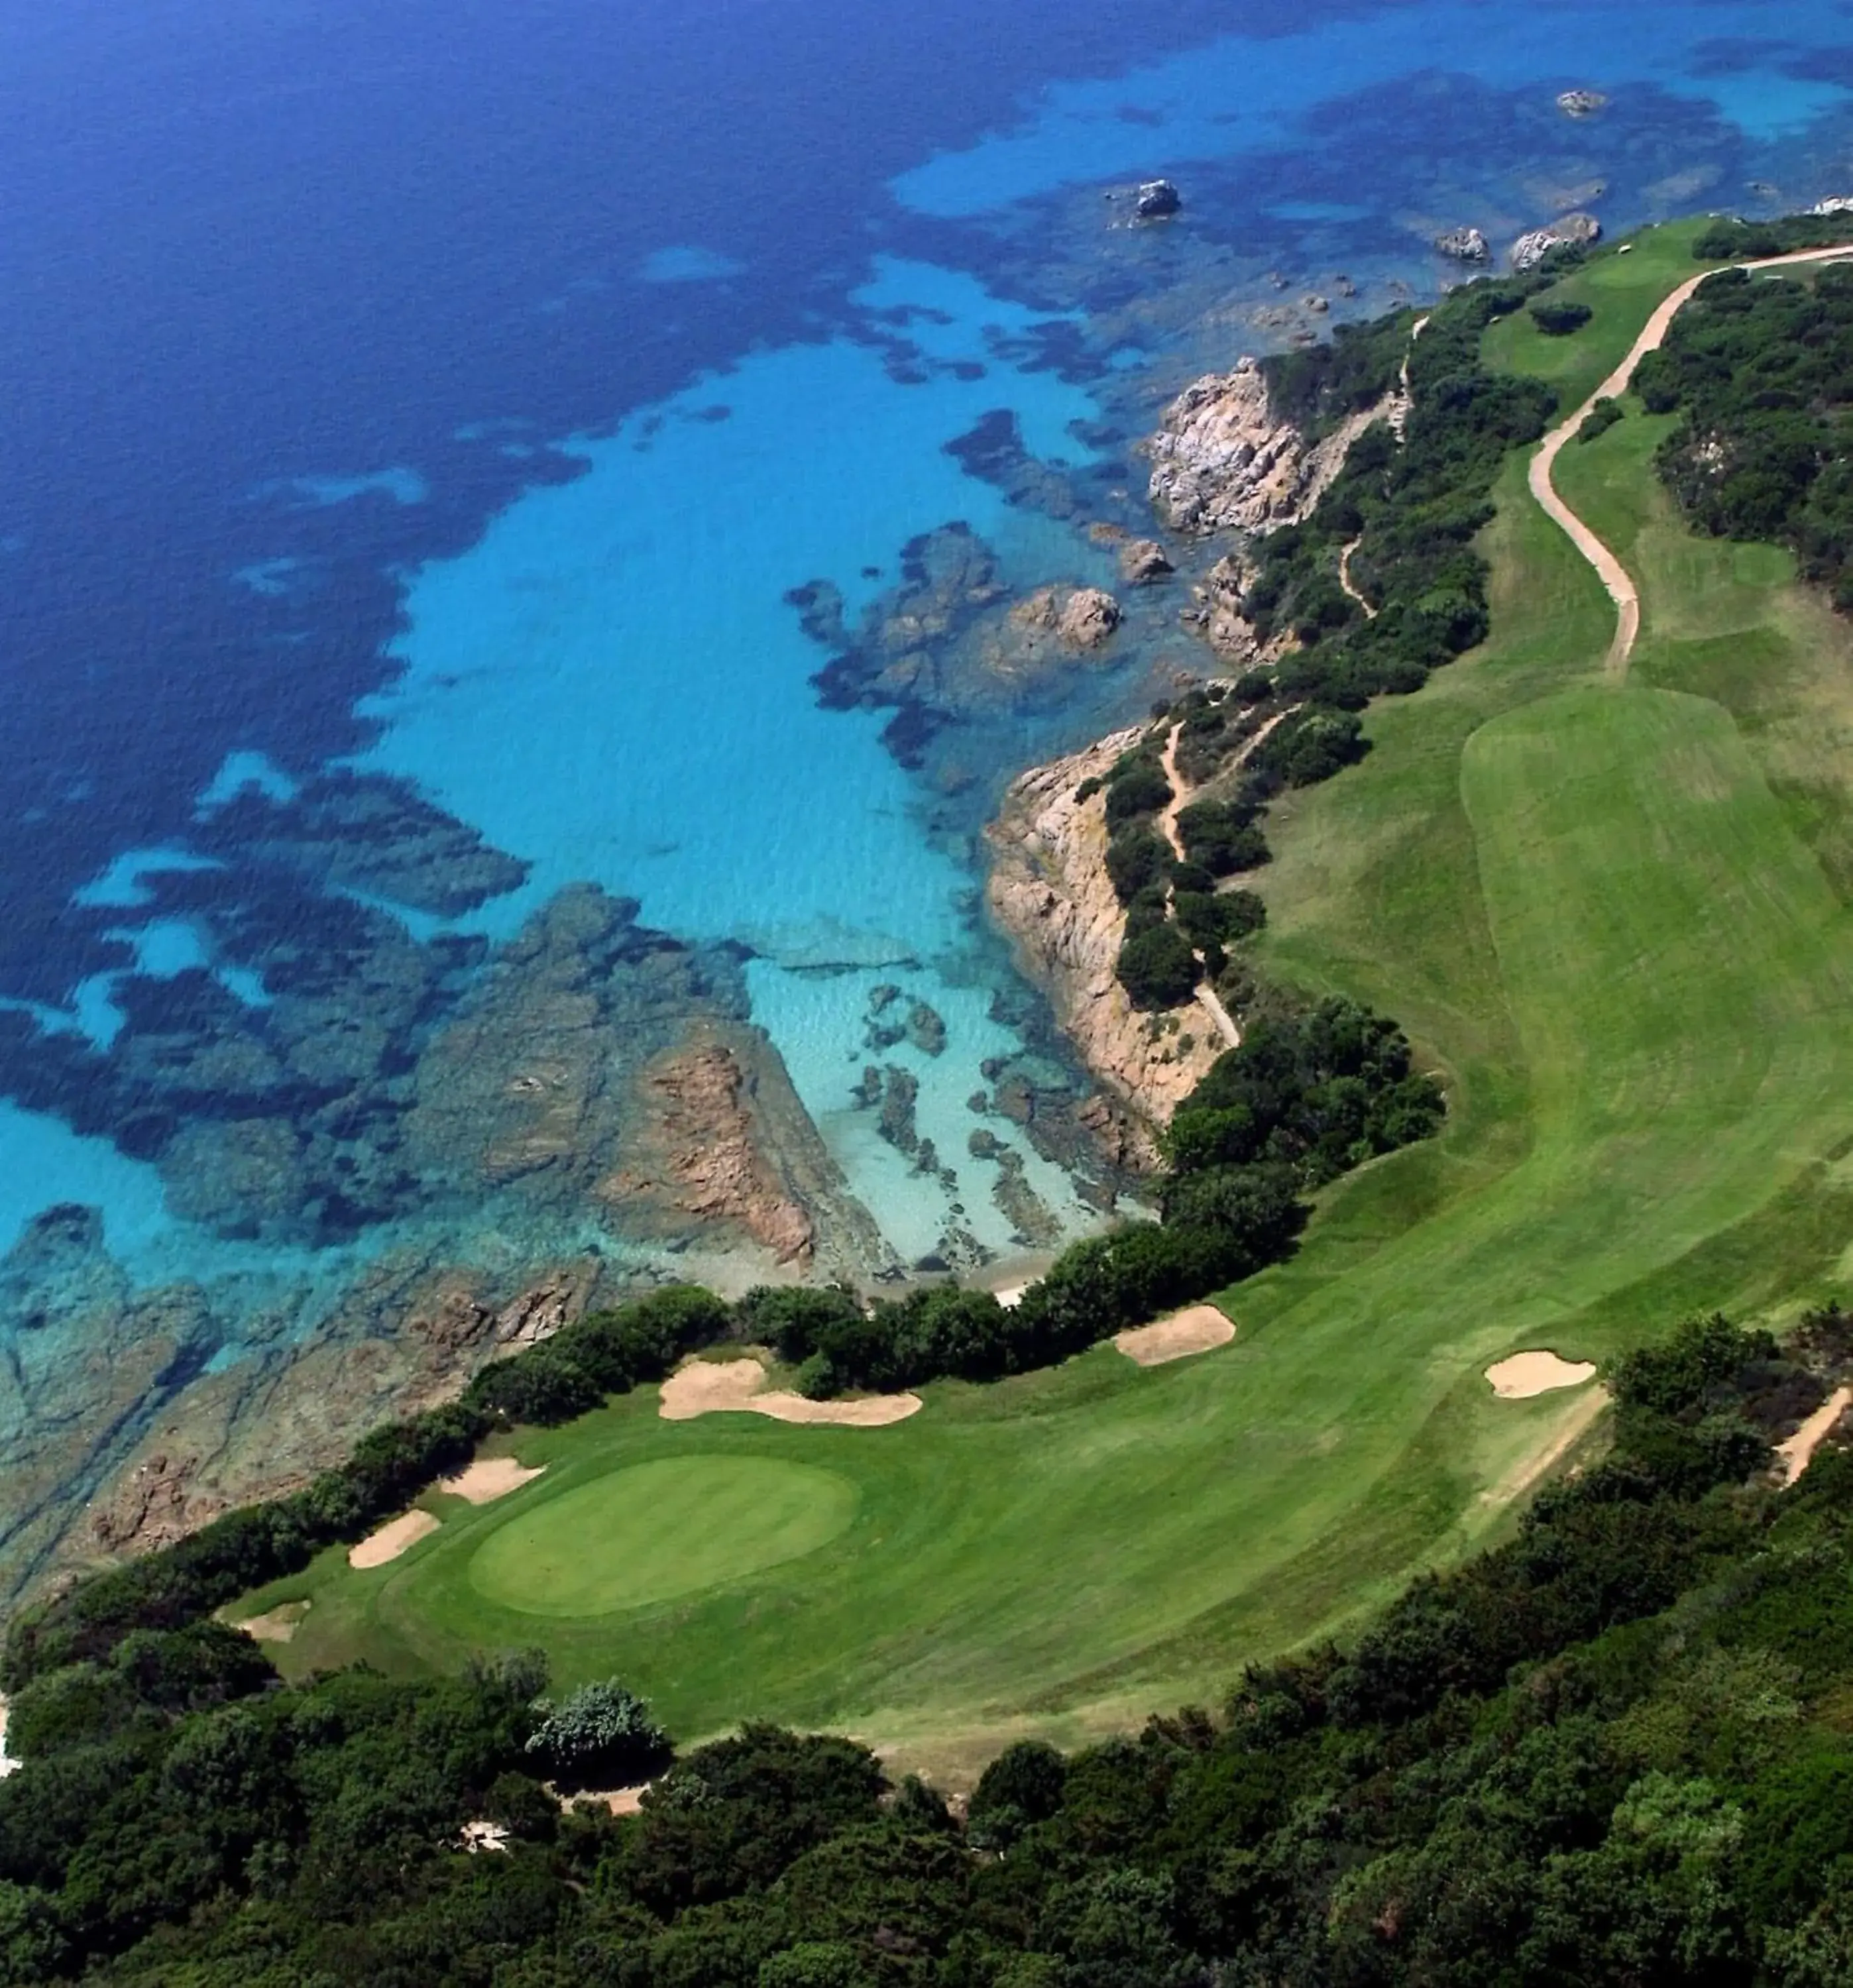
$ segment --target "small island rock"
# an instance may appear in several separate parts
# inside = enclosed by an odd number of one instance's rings
[[[1121,548],[1118,562],[1120,575],[1124,583],[1130,586],[1148,585],[1172,573],[1175,568],[1163,547],[1154,539],[1141,539],[1130,541]]]
[[[1462,262],[1483,262],[1490,259],[1490,248],[1485,235],[1476,228],[1463,227],[1449,231],[1435,238],[1434,246],[1442,255]]]
[[[1137,191],[1135,206],[1139,219],[1167,218],[1179,211],[1182,205],[1181,194],[1173,182],[1163,178],[1141,184]]]
[[[1563,92],[1556,99],[1557,107],[1567,116],[1577,119],[1583,119],[1594,115],[1607,106],[1609,99],[1602,93],[1586,88],[1577,88]]]

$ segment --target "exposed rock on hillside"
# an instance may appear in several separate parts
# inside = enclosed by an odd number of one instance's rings
[[[1511,248],[1510,259],[1513,271],[1522,273],[1533,269],[1557,248],[1567,245],[1588,245],[1601,239],[1601,223],[1594,215],[1584,212],[1572,212],[1541,228],[1523,235]]]
[[[1254,568],[1239,552],[1226,554],[1211,567],[1195,592],[1200,604],[1192,619],[1202,636],[1223,660],[1242,669],[1273,664],[1297,646],[1290,631],[1283,631],[1264,642],[1243,612],[1243,599],[1255,576]]]
[[[1372,421],[1391,411],[1387,403],[1362,411],[1317,444],[1309,446],[1297,425],[1274,411],[1260,362],[1246,357],[1228,374],[1206,377],[1192,384],[1165,409],[1158,429],[1145,445],[1153,465],[1148,487],[1151,502],[1162,519],[1175,530],[1203,536],[1228,528],[1255,532],[1296,520],[1309,512],[1340,469],[1353,442]]]
[[[1147,1016],[1132,1009],[1114,972],[1126,922],[1104,863],[1107,839],[1103,795],[1076,798],[1082,783],[1103,776],[1141,735],[1134,729],[1113,735],[1081,752],[1030,770],[1013,783],[988,835],[995,858],[987,895],[994,919],[1012,942],[1022,969],[1047,995],[1058,1022],[1094,1074],[1150,1123],[1161,1125],[1208,1069],[1222,1048],[1202,1012],[1190,1005],[1170,1015]]]

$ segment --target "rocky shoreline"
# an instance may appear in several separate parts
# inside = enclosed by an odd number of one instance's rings
[[[1133,1009],[1114,972],[1127,920],[1104,865],[1108,835],[1104,794],[1097,789],[1081,798],[1088,783],[1097,783],[1144,732],[1138,726],[1114,734],[1079,752],[1030,770],[1013,783],[988,836],[992,860],[986,899],[993,918],[1010,940],[1022,972],[1047,996],[1059,1024],[1094,1075],[1132,1113],[1138,1128],[1125,1158],[1149,1160],[1156,1154],[1151,1136],[1204,1075],[1224,1046],[1195,1003],[1154,1016]]]

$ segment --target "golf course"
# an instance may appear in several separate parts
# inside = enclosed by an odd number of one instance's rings
[[[1640,593],[1641,631],[1624,670],[1607,668],[1616,610],[1594,570],[1528,491],[1524,451],[1506,462],[1481,547],[1493,565],[1491,638],[1411,695],[1371,705],[1362,762],[1272,807],[1260,970],[1310,995],[1348,995],[1398,1020],[1449,1100],[1443,1133],[1361,1168],[1326,1190],[1297,1256],[1219,1297],[1236,1337],[1216,1350],[1142,1368],[1107,1343],[1057,1368],[986,1385],[931,1384],[920,1412],[886,1426],[793,1425],[750,1412],[664,1420],[649,1386],[560,1428],[495,1438],[489,1447],[543,1473],[490,1503],[428,1493],[436,1528],[384,1565],[353,1567],[343,1547],[225,1611],[241,1621],[307,1601],[269,1652],[289,1677],[360,1658],[396,1675],[538,1645],[562,1686],[617,1674],[688,1741],[756,1717],[846,1731],[953,1780],[1026,1732],[1067,1743],[1223,1690],[1243,1664],[1340,1631],[1407,1582],[1496,1537],[1535,1485],[1603,1441],[1597,1382],[1515,1400],[1496,1396],[1485,1369],[1527,1349],[1599,1363],[1700,1309],[1778,1325],[1843,1285],[1853,1219],[1853,636],[1777,549],[1694,536],[1656,477],[1654,450],[1675,423],[1628,402],[1625,418],[1557,456],[1555,489],[1621,560]],[[1594,314],[1574,336],[1547,337],[1520,311],[1486,333],[1489,363],[1549,380],[1567,412],[1611,374],[1662,299],[1696,272],[1690,222],[1594,255],[1557,287]]]

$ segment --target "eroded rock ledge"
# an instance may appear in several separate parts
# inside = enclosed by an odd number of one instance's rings
[[[1223,1046],[1194,1003],[1157,1016],[1134,1010],[1114,974],[1126,921],[1104,864],[1107,835],[1104,794],[1076,797],[1084,783],[1102,778],[1143,734],[1134,728],[1111,735],[1080,752],[1029,770],[1011,785],[998,819],[986,832],[994,857],[987,895],[994,920],[1011,942],[1020,968],[1047,995],[1057,1019],[1090,1072],[1150,1128],[1162,1125],[1209,1069]]]
[[[1341,468],[1354,440],[1376,420],[1400,418],[1396,395],[1359,411],[1321,440],[1309,445],[1299,426],[1274,410],[1260,362],[1243,357],[1231,371],[1197,380],[1165,409],[1159,428],[1145,445],[1152,465],[1148,491],[1158,516],[1178,532],[1203,536],[1227,529],[1254,533],[1295,521],[1310,512]]]

